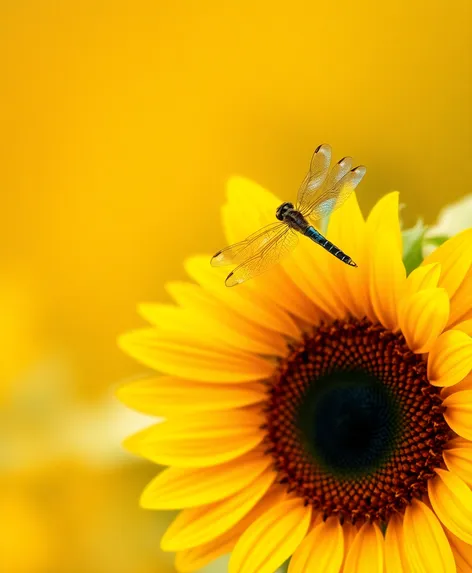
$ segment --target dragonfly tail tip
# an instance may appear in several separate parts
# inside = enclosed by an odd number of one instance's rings
[[[348,263],[349,265],[354,267],[358,267],[358,266],[351,258]]]

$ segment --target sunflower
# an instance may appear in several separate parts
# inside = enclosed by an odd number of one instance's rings
[[[181,510],[161,540],[164,551],[176,552],[176,568],[183,573],[197,570],[218,557],[230,552],[229,573],[272,573],[290,558],[288,573],[334,572],[472,572],[472,257],[472,230],[464,231],[440,246],[407,276],[402,259],[402,240],[397,192],[380,198],[365,221],[354,196],[331,217],[326,236],[359,263],[355,270],[309,242],[302,240],[291,258],[259,278],[232,289],[224,287],[225,270],[210,268],[208,256],[196,256],[185,263],[192,282],[171,282],[167,288],[177,305],[143,304],[138,310],[153,326],[124,335],[119,342],[128,354],[163,374],[120,389],[120,398],[130,407],[165,419],[128,439],[127,448],[166,468],[143,491],[142,506],[158,510]],[[228,201],[223,210],[224,227],[230,244],[272,220],[280,200],[248,180],[233,177],[228,184]]]

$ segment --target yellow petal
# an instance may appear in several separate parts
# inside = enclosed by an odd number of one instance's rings
[[[365,285],[359,297],[357,297],[359,288],[354,287],[355,298],[349,296],[347,280],[352,276],[356,286],[362,276],[366,274],[364,261],[365,225],[353,193],[342,209],[337,210],[331,218],[326,236],[331,241],[339,248],[346,251],[357,263],[360,267],[354,268],[343,263],[326,251],[307,239],[301,241],[293,257],[285,264],[290,274],[300,287],[322,311],[332,318],[341,318],[350,313],[355,315],[355,308],[351,303],[355,301],[360,310],[357,312],[360,317],[364,316],[363,305],[358,301],[369,300],[365,295],[367,291]],[[349,229],[354,230],[350,234]]]
[[[233,495],[245,488],[271,466],[273,462],[269,456],[265,456],[261,450],[255,450],[236,459],[218,466],[207,468],[179,468],[171,467],[164,470],[146,487],[141,497],[141,505],[146,508],[161,510],[170,510],[201,506],[219,501]]]
[[[297,317],[303,321],[315,324],[319,323],[322,318],[322,314],[312,301],[298,285],[284,264],[288,260],[284,258],[276,265],[253,281],[248,281],[245,285],[245,289],[253,289],[257,296],[262,296],[271,300],[279,307],[283,309],[291,315]],[[293,255],[287,258],[292,258]]]
[[[345,569],[344,568],[346,561],[347,556],[352,545],[358,532],[358,528],[354,525],[346,521],[345,521],[343,525],[344,547],[344,551],[343,562],[340,570],[344,573]]]
[[[451,472],[459,476],[466,483],[470,486],[472,486],[472,442],[463,442],[462,444],[451,448],[448,443],[448,448],[443,453],[443,457],[447,467]]]
[[[431,263],[433,264],[419,266],[408,275],[405,285],[405,296],[410,296],[422,290],[427,289],[435,288],[437,287],[441,272],[441,267],[439,263]]]
[[[230,529],[244,517],[261,499],[267,492],[276,478],[276,472],[267,470],[245,488],[234,495],[221,501],[200,507],[185,509],[181,512],[168,528],[161,541],[161,548],[165,551],[179,551],[207,543]]]
[[[400,252],[402,251],[402,238],[399,217],[399,193],[395,191],[385,195],[374,205],[367,219],[368,231],[371,235],[369,238],[373,240],[376,238],[375,233],[381,230],[389,235],[397,250]]]
[[[287,355],[286,339],[279,333],[263,327],[239,314],[232,308],[220,302],[198,285],[181,281],[172,281],[165,284],[166,289],[174,300],[183,308],[197,312],[212,323],[222,325],[231,330],[236,331],[246,340],[252,352],[256,353],[280,356]]]
[[[402,519],[398,514],[394,514],[389,520],[385,537],[385,559],[386,573],[410,573],[411,569],[408,563],[408,559],[405,550],[403,524]]]
[[[270,362],[252,354],[232,351],[215,349],[210,345],[206,345],[199,340],[197,334],[191,342],[183,343],[180,336],[159,333],[156,329],[143,329],[122,335],[118,341],[122,349],[138,361],[158,371],[192,380],[211,382],[239,382],[259,380],[270,376],[275,367]]]
[[[124,446],[132,452],[151,460],[158,464],[187,468],[215,466],[239,457],[259,445],[264,438],[265,432],[259,428],[264,423],[264,417],[254,412],[245,410],[235,410],[226,412],[207,412],[205,416],[197,415],[188,415],[184,418],[165,421],[150,427],[130,437],[124,442]]]
[[[318,525],[323,522],[323,513],[319,511],[312,513],[311,524],[311,529],[313,529]]]
[[[287,573],[303,573],[307,571],[307,564],[313,549],[314,549],[314,542],[317,541],[319,542],[318,535],[316,530],[322,522],[322,520],[316,524],[312,524],[311,530],[306,536],[291,557],[290,560]]]
[[[373,209],[367,221],[370,263],[370,293],[375,314],[379,321],[388,329],[395,330],[398,325],[398,310],[399,302],[404,293],[406,278],[406,273],[402,259],[401,236],[398,214],[398,193],[391,193],[382,198]]]
[[[244,518],[228,531],[207,543],[177,553],[175,565],[176,569],[181,573],[190,573],[198,570],[219,557],[231,552],[239,539],[249,526],[257,520],[262,515],[281,500],[285,498],[280,489],[273,486],[269,491],[251,510]]]
[[[338,573],[342,563],[344,555],[344,541],[343,530],[337,517],[331,516],[324,522],[319,523],[304,540],[293,555],[288,569],[288,573],[304,573],[308,571],[315,571],[318,573]]]
[[[315,305],[331,318],[342,318],[347,314],[348,310],[346,298],[343,289],[332,272],[333,265],[345,265],[325,250],[306,238],[302,238],[292,256],[284,262],[284,267],[298,286]],[[350,266],[350,271],[358,271]]]
[[[446,535],[448,539],[452,549],[458,573],[472,573],[472,546],[466,543],[454,535],[450,532],[446,530]]]
[[[197,313],[194,309],[183,309],[175,305],[171,305],[158,303],[140,303],[138,306],[138,313],[147,321],[160,329],[168,331],[187,334],[192,326],[195,327],[199,317]]]
[[[451,386],[459,382],[468,375],[472,368],[472,338],[463,332],[453,330],[449,330],[440,335],[432,347],[429,354],[428,363],[428,377],[431,384],[435,386]]]
[[[317,571],[317,573],[338,573],[341,567],[344,555],[344,542],[343,529],[337,517],[331,516],[325,522],[321,521],[303,541],[293,555],[288,569],[288,573],[303,573],[306,571]]]
[[[181,308],[174,305],[143,303],[138,306],[139,313],[147,320],[161,331],[179,334],[183,341],[188,339],[190,334],[191,341],[193,333],[198,333],[199,340],[204,341],[216,348],[232,348],[254,353],[278,355],[282,356],[286,354],[286,345],[278,345],[273,342],[276,337],[274,332],[266,331],[266,336],[262,340],[258,333],[261,329],[257,329],[242,318],[230,313],[223,305],[217,303],[212,305],[206,304],[196,308]],[[220,308],[214,310],[216,305]]]
[[[342,301],[341,296],[337,289],[333,291],[330,286],[331,284],[327,276],[327,269],[328,263],[322,258],[325,256],[333,256],[325,251],[325,254],[319,253],[320,247],[306,240],[301,241],[294,253],[284,264],[284,266],[298,286],[305,294],[313,304],[329,317],[334,318],[342,318],[346,312],[346,308]]]
[[[283,201],[257,183],[251,180],[241,176],[232,176],[227,183],[227,196],[228,200],[227,207],[224,211],[223,224],[228,245],[242,240],[254,232],[259,228],[272,222],[277,222],[275,215],[278,207]]]
[[[472,309],[461,318],[461,322],[463,322],[467,321],[472,320]]]
[[[399,325],[404,335],[409,347],[413,352],[420,353],[428,352],[431,347],[443,330],[447,323],[449,315],[449,299],[445,289],[437,288],[429,288],[420,291],[407,298],[404,298],[399,317]]]
[[[262,402],[266,399],[266,388],[262,383],[228,384],[206,384],[169,376],[160,376],[136,381],[118,389],[117,396],[123,403],[132,408],[147,414],[166,417],[177,416],[190,413],[232,409]]]
[[[294,499],[281,502],[269,510],[247,529],[237,544],[232,554],[229,566],[229,573],[272,573],[292,555],[304,538],[309,528],[311,516],[311,507],[304,507],[302,500]]]
[[[428,492],[430,501],[435,512],[445,527],[455,535],[467,543],[472,544],[472,492],[462,479],[448,471],[440,469],[436,469],[437,476],[428,482]]]
[[[380,235],[375,239],[375,243],[371,248],[370,285],[370,290],[373,308],[378,321],[387,329],[394,330],[398,327],[398,312],[399,302],[403,294],[406,276],[406,272],[400,254],[397,250],[391,238],[387,235]]]
[[[352,315],[361,318],[367,315],[371,320],[375,318],[370,299],[369,288],[369,274],[366,241],[366,224],[358,204],[356,194],[353,192],[342,208],[334,212],[330,219],[327,236],[331,242],[346,251],[359,267],[353,270],[349,266],[332,261],[331,275],[342,293],[344,302]]]
[[[470,442],[470,441],[466,439],[459,436],[456,436],[452,438],[446,443],[444,447],[447,449],[454,449],[452,448],[467,446]]]
[[[463,280],[451,300],[451,314],[449,322],[452,325],[460,321],[464,320],[472,308],[472,270],[469,270],[468,274]]]
[[[438,519],[431,510],[421,501],[414,499],[405,511],[404,522],[404,536],[405,552],[412,570],[416,573],[455,573],[456,571],[454,559],[450,545]]]
[[[383,573],[384,563],[384,539],[378,525],[366,522],[357,533],[347,555],[343,571],[345,573],[358,573],[362,571],[362,573]]]
[[[465,377],[462,381],[452,386],[442,388],[440,394],[442,399],[444,399],[448,396],[454,393],[465,390],[472,390],[472,373]]]
[[[222,305],[209,293],[196,284],[185,281],[180,281],[176,280],[166,282],[165,288],[175,302],[180,306],[184,308],[189,308],[195,310],[203,307],[207,312],[207,307],[212,308],[221,308]]]
[[[240,536],[240,532],[231,536],[227,533],[207,543],[193,548],[177,552],[174,565],[176,570],[180,573],[192,573],[201,569],[210,563],[223,556],[231,552]],[[231,534],[237,527],[231,529]]]
[[[443,400],[443,404],[446,408],[444,416],[449,426],[460,436],[468,440],[472,440],[472,390],[462,390],[457,392],[453,392]]]
[[[236,311],[247,320],[251,321],[261,326],[296,338],[300,335],[300,331],[292,317],[279,306],[261,293],[256,292],[253,288],[247,288],[243,285],[233,288],[225,287],[225,280],[228,270],[224,268],[212,268],[209,263],[209,256],[197,256],[189,259],[185,263],[185,268],[190,277],[194,279],[204,289],[220,302]]]
[[[404,292],[399,302],[399,308],[398,310],[400,318],[403,312],[406,302],[414,295],[419,292],[426,289],[432,289],[436,288],[440,276],[441,268],[439,262],[424,266],[420,266],[413,270],[408,276],[405,282]]]
[[[470,319],[458,323],[454,326],[454,330],[458,330],[464,332],[470,336],[472,336],[472,319]]]
[[[451,299],[452,298],[469,270],[472,263],[472,228],[460,233],[447,241],[433,252],[423,261],[422,265],[426,265],[437,262],[441,263],[441,275],[438,286],[446,289]]]

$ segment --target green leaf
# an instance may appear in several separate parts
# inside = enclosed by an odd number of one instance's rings
[[[425,245],[431,245],[435,247],[439,247],[440,246],[450,238],[449,236],[445,235],[439,235],[431,237],[426,237],[424,240]]]
[[[418,220],[414,227],[402,231],[403,243],[403,261],[408,275],[409,273],[420,265],[423,260],[423,248],[424,236],[426,229],[422,219],[418,219]]]

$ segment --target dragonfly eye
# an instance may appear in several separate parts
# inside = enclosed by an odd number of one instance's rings
[[[285,202],[278,207],[276,213],[276,218],[281,221],[283,221],[285,215],[288,210],[293,209],[293,204],[289,202]]]

